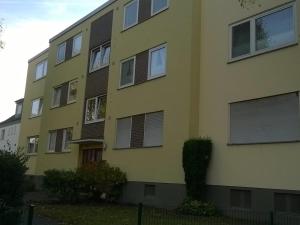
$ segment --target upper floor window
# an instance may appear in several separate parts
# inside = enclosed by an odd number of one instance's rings
[[[5,129],[2,129],[0,135],[0,140],[4,140],[5,136]]]
[[[66,42],[61,43],[59,46],[58,44],[57,53],[57,63],[60,63],[64,61],[65,60],[66,46]]]
[[[106,107],[106,96],[99,96],[87,100],[86,107],[85,123],[91,123],[103,121],[105,119]]]
[[[82,35],[81,33],[79,34],[74,37],[73,38],[72,54],[72,56],[74,56],[80,53],[82,44]]]
[[[67,82],[54,88],[53,89],[52,102],[51,107],[52,105],[52,108],[58,107],[75,102],[77,97],[77,91],[78,81],[77,79],[69,82]]]
[[[250,56],[280,48],[293,44],[297,43],[295,7],[295,3],[291,3],[284,6],[259,15],[238,23],[230,26],[231,32],[231,46],[230,59],[233,60],[244,58]]]
[[[77,92],[78,80],[74,80],[70,82],[69,81],[68,92],[68,101],[66,102],[70,103],[75,102],[77,97]]]
[[[169,0],[152,0],[151,5],[151,14],[152,16],[168,8]]]
[[[111,48],[110,43],[108,43],[106,44],[96,48],[91,51],[90,64],[90,72],[93,72],[109,65],[110,54]]]
[[[38,145],[39,137],[29,137],[28,140],[28,146],[27,153],[36,153],[38,148]]]
[[[149,61],[148,65],[149,65],[148,75],[148,79],[150,79],[162,76],[166,74],[166,45],[161,45],[163,46],[160,46],[150,50],[149,53]]]
[[[16,113],[15,111],[16,116],[20,116],[22,112],[23,103],[22,105],[22,103],[18,103],[16,106]]]
[[[47,72],[47,68],[48,62],[49,61],[45,60],[41,62],[36,65],[36,69],[35,80],[38,80],[44,77],[45,75],[46,77]]]
[[[124,6],[124,17],[123,28],[124,30],[129,28],[137,24],[138,22],[138,15],[139,1],[137,0],[133,0]]]
[[[39,98],[32,101],[31,113],[31,117],[36,117],[41,115],[42,114],[43,106],[43,99]]]
[[[129,86],[133,84],[134,84],[135,68],[135,66],[136,58],[134,57],[127,59],[121,62],[121,72],[120,87],[124,87]]]

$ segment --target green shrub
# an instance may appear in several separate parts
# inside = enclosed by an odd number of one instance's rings
[[[196,200],[193,200],[189,198],[187,198],[177,210],[178,213],[187,215],[202,216],[214,216],[217,214],[217,210],[213,203],[208,203]]]
[[[197,200],[201,200],[203,198],[205,191],[206,178],[209,162],[211,158],[212,147],[212,143],[210,139],[204,139],[195,139],[189,140],[184,143],[183,152],[183,166],[185,174],[185,179],[187,194],[189,198]]]

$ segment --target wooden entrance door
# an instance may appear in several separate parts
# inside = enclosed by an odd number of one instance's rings
[[[98,162],[102,160],[102,150],[100,149],[85,149],[84,151],[83,149],[82,156],[82,165],[86,165],[85,164]]]

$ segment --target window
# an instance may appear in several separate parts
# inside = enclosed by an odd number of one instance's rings
[[[50,152],[55,152],[56,140],[57,132],[55,131],[50,131],[49,134],[48,150]]]
[[[282,7],[254,17],[248,20],[231,26],[231,52],[230,59],[238,59],[268,51],[287,46],[293,44],[297,42],[297,38],[295,20],[295,3],[291,3]]]
[[[90,72],[92,72],[107,66],[109,65],[110,54],[111,48],[110,43],[109,43],[102,46],[96,48],[92,50],[90,60]]]
[[[116,144],[116,148],[130,148],[131,144],[131,132],[132,118],[130,117],[126,118],[120,119],[117,120],[117,129]]]
[[[5,136],[5,129],[2,129],[1,131],[0,140],[4,140]]]
[[[138,14],[139,2],[138,0],[134,0],[128,3],[128,4],[124,6],[124,19],[123,28],[124,30],[129,28],[137,24],[138,22]]]
[[[36,99],[32,101],[31,116],[32,117],[36,117],[41,115],[42,114],[43,106],[43,101],[40,97],[39,99]]]
[[[49,131],[48,150],[48,152],[66,152],[70,151],[70,143],[72,140],[72,138],[73,128],[66,128],[62,129],[50,131]]]
[[[87,100],[86,106],[86,110],[85,123],[92,123],[102,121],[105,119],[106,107],[106,96],[97,96],[99,97],[92,98]]]
[[[152,197],[156,195],[156,186],[154,185],[145,185],[144,188],[144,196],[147,197]]]
[[[151,79],[162,76],[166,74],[166,46],[164,45],[162,45],[149,51],[149,62],[148,79]]]
[[[250,209],[251,207],[251,191],[247,190],[231,190],[230,193],[230,197],[231,207],[239,208]]]
[[[77,93],[78,80],[74,80],[74,81],[69,82],[68,91],[68,103],[71,103],[76,101]]]
[[[22,111],[22,103],[18,103],[16,106],[16,115],[21,115]]]
[[[168,8],[168,3],[169,5],[168,1],[170,0],[152,0],[151,7],[151,14],[152,16]]]
[[[80,53],[82,44],[82,35],[81,33],[79,34],[74,37],[73,38],[72,54],[72,56],[74,56]]]
[[[144,134],[144,146],[146,147],[161,146],[163,143],[163,121],[164,119],[163,112],[156,112],[154,113],[150,113],[145,115]]]
[[[299,94],[298,93],[293,93],[269,97],[230,104],[230,143],[234,144],[269,143],[299,141],[300,139],[300,133]]]
[[[60,86],[55,88],[54,87],[53,94],[52,103],[52,107],[58,107],[60,106],[62,90],[62,86]]]
[[[122,62],[121,63],[121,72],[120,87],[124,87],[129,86],[134,84],[135,70],[135,65],[136,59],[137,58],[133,57],[132,58],[125,60]]]
[[[274,194],[274,207],[275,211],[280,212],[281,212],[300,213],[300,195],[298,194],[277,193]]]
[[[65,59],[66,46],[66,42],[63,43],[58,46],[57,53],[57,63],[60,63],[64,61]]]
[[[73,129],[71,128],[66,128],[68,129],[63,129],[63,137],[62,146],[63,144],[62,148],[64,151],[68,151],[70,148],[70,142],[72,141],[72,137]]]
[[[32,153],[36,153],[38,149],[38,145],[39,137],[29,137],[28,140],[28,148],[27,153],[32,154]]]
[[[47,72],[47,68],[48,62],[49,61],[45,60],[41,62],[36,65],[36,72],[35,79],[38,80],[44,77],[45,75],[46,77]]]

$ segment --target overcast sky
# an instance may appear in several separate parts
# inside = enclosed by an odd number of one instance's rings
[[[14,101],[24,97],[28,59],[34,56],[48,47],[49,39],[64,29],[89,13],[107,1],[105,0],[0,0],[0,19],[3,18],[4,30],[1,38],[5,43],[5,49],[0,51],[0,121],[4,120],[14,114],[15,109],[15,105]]]

